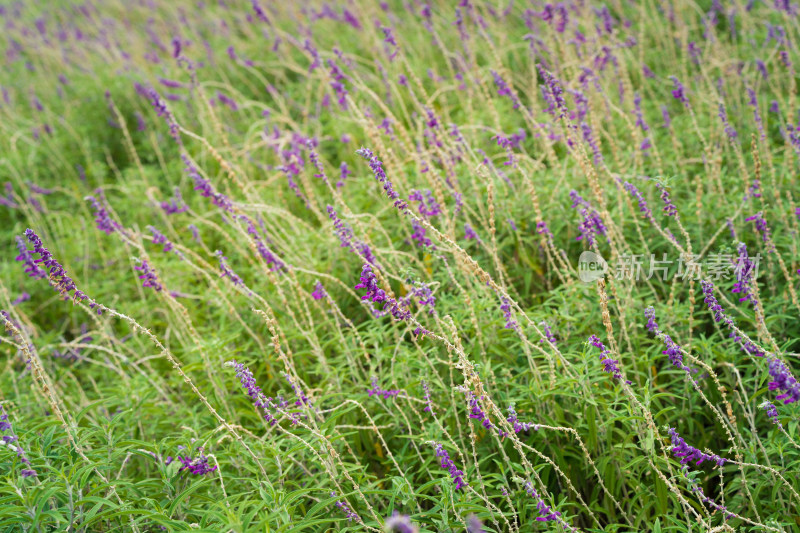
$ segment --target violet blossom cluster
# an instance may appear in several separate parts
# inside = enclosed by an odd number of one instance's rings
[[[399,390],[389,389],[384,389],[380,387],[377,377],[372,377],[371,381],[372,387],[367,389],[368,397],[377,396],[384,399],[393,398],[399,395],[403,391]]]
[[[422,191],[414,189],[409,196],[409,200],[419,204],[417,210],[422,217],[427,218],[436,217],[442,213],[441,207],[434,197],[431,191],[429,190]]]
[[[579,225],[579,230],[581,235],[577,236],[575,240],[586,240],[587,246],[593,246],[596,242],[596,234],[607,236],[607,229],[597,211],[593,209],[590,203],[582,198],[575,190],[572,190],[569,195],[573,202],[571,207],[578,209],[582,217],[582,221]]]
[[[404,200],[400,199],[399,195],[393,188],[391,181],[389,181],[382,167],[382,163],[373,153],[370,149],[363,147],[356,151],[356,154],[367,160],[370,167],[376,180],[382,184],[388,198],[394,201],[394,206],[404,212],[408,206]]]
[[[24,240],[21,236],[16,236],[17,248],[19,252],[15,259],[17,261],[23,262],[25,266],[24,272],[34,279],[43,279],[47,277],[47,273],[38,266],[36,261],[33,258]]]
[[[351,509],[346,501],[340,501],[342,500],[336,502],[336,506],[345,516],[349,522],[353,521],[360,522],[360,516]],[[337,493],[332,491],[330,494],[331,497],[337,497]]]
[[[109,235],[120,228],[119,224],[112,220],[105,206],[105,199],[103,191],[100,188],[95,191],[98,196],[97,198],[93,196],[88,196],[87,198],[91,203],[94,210],[95,222],[98,229]]]
[[[509,414],[506,420],[511,424],[513,429],[515,433],[519,433],[523,431],[527,432],[531,430],[538,431],[539,427],[539,424],[532,424],[527,422],[523,422],[519,421],[517,413],[513,405],[512,405],[507,408]]]
[[[482,409],[480,405],[480,400],[483,399],[474,395],[470,390],[466,392],[470,410],[468,416],[471,419],[477,420],[487,430],[491,431],[492,429],[496,430],[498,434],[501,438],[506,436],[506,433],[499,427],[494,426],[487,415]]]
[[[236,274],[228,265],[227,261],[227,257],[224,256],[222,251],[218,250],[213,254],[218,257],[220,271],[221,271],[220,277],[227,278],[236,286],[244,288],[245,286],[243,281],[241,277]]]
[[[188,210],[188,206],[183,201],[179,188],[176,187],[172,198],[167,201],[160,202],[161,209],[168,215],[177,214],[185,212]]]
[[[102,313],[103,307],[87,297],[86,294],[79,290],[61,265],[43,245],[42,241],[32,229],[26,229],[25,234],[28,239],[34,246],[32,252],[40,256],[33,262],[36,264],[41,263],[47,270],[50,283],[65,299],[69,297],[71,292],[74,301],[79,302],[85,300],[89,300],[89,306],[93,309],[97,309],[98,314]]]
[[[323,299],[327,297],[327,293],[324,288],[321,282],[317,281],[314,288],[312,292],[312,296],[314,300],[319,300]]]
[[[800,401],[800,384],[797,380],[791,373],[789,368],[777,358],[772,358],[769,362],[768,370],[769,374],[772,379],[768,386],[770,391],[780,391],[783,393],[777,396],[775,400],[782,400],[784,404],[794,403]]]
[[[496,71],[492,70],[491,73],[494,79],[494,82],[498,90],[497,93],[500,96],[507,96],[511,101],[513,105],[513,109],[517,109],[520,108],[521,104],[518,98],[512,91],[504,79]]]
[[[7,413],[0,404],[0,433],[8,433],[1,436],[3,444],[4,444],[16,452],[19,459],[23,467],[20,471],[21,477],[36,477],[37,474],[30,465],[30,461],[27,457],[24,451],[18,444],[18,438],[14,432]]]
[[[646,200],[642,194],[636,186],[626,181],[623,184],[623,188],[633,196],[637,200],[639,209],[645,219],[649,221],[650,223],[655,224],[652,212],[648,205]],[[621,178],[619,181],[622,182]]]
[[[198,476],[212,473],[218,469],[218,466],[211,466],[207,456],[203,454],[203,448],[199,448],[197,456],[193,458],[189,456],[177,456],[176,458],[182,465],[179,470],[179,472],[187,471],[192,474]]]
[[[180,155],[185,165],[185,170],[195,184],[194,190],[197,190],[201,196],[211,199],[212,203],[226,212],[231,213],[234,211],[233,204],[229,198],[221,193],[217,192],[213,187],[210,181],[202,177],[199,171],[185,154]]]
[[[468,483],[463,479],[465,474],[462,470],[458,469],[454,462],[450,458],[448,453],[442,446],[442,445],[432,441],[428,442],[435,447],[436,455],[439,459],[441,468],[447,470],[450,475],[455,486],[455,491],[468,487]]]
[[[377,265],[376,260],[370,248],[367,244],[357,240],[351,228],[347,225],[339,218],[337,213],[332,206],[328,205],[327,210],[329,217],[332,221],[342,248],[347,248],[352,252],[356,254],[363,260],[373,265]]]
[[[705,461],[713,461],[720,467],[724,465],[727,459],[714,454],[708,454],[703,452],[698,449],[686,444],[674,428],[669,428],[668,432],[671,440],[672,446],[671,450],[674,456],[681,459],[680,463],[684,465],[691,461],[695,461],[698,466]]]
[[[745,243],[740,243],[737,250],[739,254],[736,260],[734,270],[736,281],[731,292],[737,294],[743,294],[739,299],[740,302],[749,301],[756,303],[754,295],[749,285],[753,281],[753,277],[755,273],[756,265],[749,257]]]
[[[142,286],[145,288],[153,288],[156,292],[160,292],[163,288],[162,284],[159,281],[154,269],[149,264],[145,259],[141,264],[134,267],[134,269],[143,273],[137,277],[142,280]]]
[[[645,309],[644,314],[648,320],[646,326],[648,330],[662,340],[667,348],[661,352],[668,356],[670,363],[674,366],[690,374],[693,371],[683,361],[681,348],[672,340],[670,336],[660,330],[655,320],[655,309],[651,306]]]
[[[534,520],[539,521],[559,521],[561,513],[557,511],[553,511],[550,506],[547,505],[537,492],[530,481],[527,481],[524,486],[527,494],[536,501],[537,509],[539,512],[539,516]]]
[[[611,356],[611,352],[599,339],[596,335],[591,335],[588,340],[595,347],[600,348],[601,352],[600,356],[601,362],[604,371],[612,375],[615,380],[622,380],[621,368],[619,368],[618,361],[613,359]]]
[[[261,388],[257,385],[254,377],[252,373],[244,364],[232,360],[223,364],[226,366],[234,368],[237,377],[240,381],[241,386],[252,401],[255,407],[261,409],[262,415],[270,426],[274,426],[278,421],[271,412],[275,407],[271,399],[266,397],[263,393]]]
[[[432,402],[428,382],[422,379],[421,385],[423,390],[423,399],[425,400],[426,406],[423,410],[425,412],[429,412],[435,415],[435,411]]]

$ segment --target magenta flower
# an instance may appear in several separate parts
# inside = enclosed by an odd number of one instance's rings
[[[18,438],[14,432],[8,416],[1,404],[0,406],[0,433],[8,433],[1,436],[4,444],[17,453],[17,455],[23,467],[20,471],[21,477],[36,477],[37,473],[30,467],[30,462],[22,448],[18,444]]]
[[[319,300],[328,296],[321,282],[317,281],[313,293],[312,291],[312,296],[315,300]]]
[[[14,260],[22,262],[25,264],[24,272],[34,279],[43,279],[47,277],[47,273],[38,266],[27,248],[24,239],[20,236],[16,237],[17,248],[20,252]]]
[[[611,352],[599,339],[596,335],[591,335],[588,340],[592,345],[601,349],[601,353],[600,356],[604,371],[612,375],[615,380],[621,380],[622,378],[621,371],[618,365],[618,361],[611,358]]]
[[[256,383],[255,379],[251,371],[243,364],[232,360],[223,365],[234,368],[237,377],[240,381],[240,383],[245,392],[252,401],[255,407],[262,409],[263,417],[271,427],[276,424],[277,420],[270,411],[276,407],[271,398],[267,398],[263,393],[261,389]]]
[[[783,400],[784,405],[800,401],[800,384],[792,374],[786,365],[776,358],[772,358],[769,363],[769,373],[773,380],[769,384],[769,390],[786,391],[776,397],[777,400]]]

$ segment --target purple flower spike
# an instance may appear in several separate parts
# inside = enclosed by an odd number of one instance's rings
[[[671,201],[669,192],[663,184],[657,182],[656,186],[661,192],[660,197],[664,204],[663,210],[666,216],[673,217],[677,216],[677,208]]]
[[[97,188],[96,193],[99,197],[97,198],[90,196],[86,198],[90,201],[94,210],[95,221],[98,229],[109,235],[120,228],[119,224],[112,220],[105,206],[105,199],[103,191]]]
[[[14,260],[22,262],[25,264],[24,272],[34,279],[43,279],[47,277],[47,273],[37,265],[26,245],[24,240],[21,236],[17,236],[16,239],[17,247],[20,253]]]
[[[372,389],[367,389],[368,397],[377,396],[384,399],[393,398],[399,395],[403,391],[399,390],[391,390],[383,389],[379,386],[377,377],[373,377],[371,381],[372,385]]]
[[[464,472],[457,468],[457,467],[450,458],[448,452],[443,449],[442,445],[434,442],[429,442],[436,448],[436,455],[440,460],[440,466],[449,472],[455,486],[456,491],[467,487],[469,485],[463,480]]]
[[[267,398],[263,393],[261,389],[256,383],[255,379],[251,371],[243,364],[232,360],[223,365],[234,368],[237,377],[240,381],[242,387],[248,396],[253,401],[254,407],[262,409],[263,417],[271,427],[278,423],[271,411],[276,407],[271,398]]]
[[[1,404],[0,406],[0,433],[7,433],[1,437],[3,443],[16,453],[18,458],[23,467],[20,471],[21,477],[36,477],[37,473],[30,467],[30,462],[22,448],[18,444],[18,438],[14,432],[8,416]],[[7,315],[3,312],[7,320]]]
[[[357,513],[354,512],[349,506],[347,502],[343,501],[337,501],[335,505],[342,511],[349,522],[353,521],[360,522],[361,520]],[[336,492],[331,492],[330,495],[332,498],[337,496]]]
[[[88,298],[86,294],[79,290],[61,265],[43,245],[42,241],[34,231],[30,229],[26,229],[25,234],[28,239],[34,246],[33,253],[39,255],[39,259],[34,260],[35,264],[41,263],[47,270],[49,279],[52,286],[66,299],[74,291],[72,295],[74,300],[78,302],[85,300],[89,300],[91,308],[97,308],[99,315],[102,311],[102,307],[98,304]]]
[[[681,458],[681,464],[686,464],[691,461],[696,461],[696,466],[708,460],[714,462],[720,467],[724,465],[727,460],[717,455],[704,453],[698,449],[686,444],[683,438],[681,438],[674,428],[669,428],[669,433],[673,447],[672,452],[675,457]]]
[[[530,496],[537,501],[537,509],[539,512],[540,516],[536,517],[536,521],[558,521],[561,513],[557,511],[553,511],[542,499],[529,481],[525,483],[525,489],[529,496]]]
[[[218,467],[217,466],[211,467],[208,461],[208,457],[203,454],[201,448],[197,457],[195,458],[180,456],[175,457],[182,465],[179,471],[181,472],[185,470],[194,475],[201,476],[216,471]]]
[[[235,286],[244,287],[244,283],[241,277],[240,277],[228,266],[227,259],[220,250],[216,250],[215,254],[219,259],[219,265],[221,273],[220,277],[228,277]]]
[[[678,78],[674,76],[670,76],[671,81],[672,79],[673,85],[672,96],[677,100],[683,104],[685,108],[689,108],[690,104],[688,99],[685,93],[685,88]]]
[[[363,288],[367,290],[366,294],[362,296],[362,300],[368,300],[377,303],[384,301],[387,299],[385,291],[379,288],[376,276],[372,271],[371,265],[367,264],[363,264],[362,270],[359,283],[354,287],[356,290]]]
[[[135,266],[134,269],[142,272],[138,279],[143,280],[142,286],[146,288],[149,287],[153,288],[157,292],[161,291],[163,287],[159,281],[155,272],[146,260],[140,265]]]
[[[591,335],[589,338],[589,342],[594,346],[601,349],[601,352],[600,356],[604,371],[612,375],[615,380],[621,380],[622,378],[621,371],[618,365],[618,361],[611,358],[611,352],[599,339],[596,335]]]
[[[313,293],[312,291],[312,296],[315,300],[319,300],[327,297],[327,294],[321,282],[317,281]]]
[[[407,203],[399,198],[399,194],[393,189],[392,183],[388,179],[382,167],[382,162],[374,155],[372,151],[367,148],[362,147],[355,153],[367,160],[376,180],[382,184],[388,198],[394,201],[394,206],[402,211],[406,210],[408,206]]]
[[[385,522],[385,529],[390,532],[405,533],[418,533],[419,529],[411,523],[409,516],[400,514],[396,511],[394,511],[391,517],[387,518]]]
[[[477,516],[473,514],[467,518],[467,533],[486,533],[484,529],[483,530],[483,525],[480,521]]]
[[[800,401],[800,384],[792,375],[788,367],[775,357],[769,362],[769,373],[773,380],[769,384],[769,390],[774,390],[785,391],[784,393],[777,396],[775,400],[783,400],[784,405]]]

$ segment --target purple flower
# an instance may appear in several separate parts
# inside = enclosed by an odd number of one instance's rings
[[[411,238],[416,242],[418,246],[424,248],[429,247],[433,247],[432,241],[426,237],[426,229],[420,224],[416,220],[412,220],[413,234],[412,232]]]
[[[532,484],[529,481],[524,484],[527,494],[537,501],[537,508],[540,516],[536,517],[536,521],[558,521],[561,514],[560,512],[554,511],[545,503],[534,488]]]
[[[738,135],[738,133],[731,125],[728,120],[727,114],[723,103],[719,103],[719,111],[718,115],[723,123],[725,132],[731,142],[734,142]]]
[[[470,224],[466,223],[464,225],[465,239],[468,240],[476,240],[480,243],[480,239]]]
[[[164,246],[162,251],[166,253],[172,251],[174,247],[172,243],[168,240],[166,236],[162,234],[159,230],[152,226],[147,226],[147,229],[152,233],[153,237],[153,244],[163,244]]]
[[[515,409],[512,405],[507,408],[509,415],[506,419],[512,426],[515,433],[519,433],[523,431],[538,431],[540,425],[519,421]]]
[[[611,351],[601,342],[597,336],[591,335],[589,338],[589,342],[594,346],[601,349],[600,359],[603,366],[604,371],[612,375],[615,380],[621,380],[622,378],[621,371],[618,365],[618,361],[611,358]]]
[[[382,162],[369,149],[362,147],[355,153],[367,160],[370,167],[376,180],[383,184],[384,189],[388,198],[394,201],[394,206],[402,211],[407,210],[407,203],[399,198],[398,193],[393,188],[392,184],[388,179],[382,167]]]
[[[468,484],[463,480],[464,472],[457,468],[457,467],[450,458],[448,452],[443,449],[442,445],[434,442],[429,442],[436,448],[436,455],[440,460],[440,467],[448,471],[455,485],[455,491],[459,490],[468,486]]]
[[[168,201],[164,201],[159,204],[162,210],[168,215],[176,214],[185,212],[188,210],[188,206],[183,201],[179,188],[177,186],[174,190],[174,196]]]
[[[671,81],[672,79],[673,85],[672,96],[677,100],[683,104],[686,109],[690,107],[689,101],[685,94],[685,89],[681,82],[674,76],[670,76]]]
[[[346,501],[337,501],[335,505],[342,511],[349,522],[354,520],[359,523],[361,520],[357,513],[356,513],[351,509]],[[332,498],[337,496],[336,492],[331,492],[330,495]]]
[[[317,281],[313,293],[312,291],[312,296],[314,300],[319,300],[327,297],[327,294],[321,282]]]
[[[484,529],[482,524],[476,515],[472,514],[467,517],[467,533],[486,533]]]
[[[111,219],[107,209],[104,205],[105,203],[105,199],[103,191],[99,189],[95,191],[98,196],[98,199],[92,196],[86,197],[90,201],[94,210],[95,221],[98,229],[99,229],[109,235],[120,228],[120,225]]]
[[[740,243],[738,249],[739,255],[735,263],[734,273],[736,277],[736,282],[732,290],[733,293],[741,293],[743,296],[738,300],[741,302],[749,300],[755,302],[754,296],[750,289],[750,284],[757,267],[757,263],[755,263],[749,258],[745,243]]]
[[[16,452],[19,459],[23,467],[20,471],[21,477],[36,477],[37,473],[30,467],[30,462],[22,448],[18,444],[18,438],[14,432],[8,416],[1,404],[0,407],[0,433],[9,433],[6,435],[2,435],[2,442],[12,450]],[[7,314],[3,311],[3,316],[7,319]]]
[[[788,367],[777,358],[772,358],[769,363],[769,374],[773,380],[769,384],[769,390],[786,391],[776,397],[776,400],[783,400],[784,405],[800,401],[800,384],[792,375]]]
[[[518,109],[521,105],[519,100],[502,77],[496,71],[492,70],[491,73],[494,79],[494,82],[498,89],[497,94],[500,96],[507,96],[512,101],[513,105],[513,109]]]
[[[651,332],[661,339],[667,348],[661,352],[668,356],[670,363],[674,366],[688,373],[693,371],[683,363],[681,347],[672,340],[670,336],[662,332],[659,328],[655,320],[655,312],[652,306],[645,309],[644,315],[648,320],[646,327]]]
[[[39,255],[39,259],[33,260],[36,264],[40,263],[47,269],[50,283],[64,298],[68,297],[73,290],[74,292],[72,296],[75,301],[89,300],[91,309],[96,307],[99,315],[102,311],[102,306],[91,300],[81,291],[77,288],[72,280],[61,265],[43,245],[42,241],[32,229],[26,229],[25,234],[28,239],[34,246],[33,253]]]
[[[389,398],[393,398],[399,395],[403,391],[399,390],[391,390],[383,389],[379,386],[377,377],[373,377],[371,380],[372,388],[367,390],[369,397],[376,396],[385,399]]]
[[[220,250],[216,250],[215,254],[219,259],[219,265],[221,273],[220,277],[225,277],[229,278],[234,285],[241,287],[245,287],[243,280],[229,267],[227,263],[227,259]]]
[[[354,287],[357,290],[363,288],[367,290],[366,294],[362,296],[362,300],[366,300],[377,303],[386,301],[387,297],[385,291],[379,288],[376,276],[372,271],[370,264],[366,263],[363,266],[360,278],[360,282]]]
[[[28,250],[24,240],[20,235],[16,237],[17,248],[20,253],[14,260],[24,262],[25,266],[24,272],[34,279],[43,279],[47,277],[47,273],[38,266]]]
[[[426,406],[423,411],[426,412],[430,412],[435,415],[435,411],[431,400],[429,387],[427,381],[422,380],[421,384],[423,389],[423,398],[426,402]]]
[[[779,419],[779,415],[777,409],[774,404],[766,400],[760,404],[759,407],[762,408],[773,423],[779,426],[783,426],[782,425]]]
[[[763,216],[763,212],[759,212],[749,217],[744,220],[754,222],[757,230],[761,235],[763,242],[770,242],[770,236],[771,232],[767,223]],[[770,252],[774,251],[773,247],[769,245],[768,251]]]
[[[187,470],[194,475],[204,475],[216,471],[218,467],[217,466],[211,467],[208,461],[208,457],[202,453],[202,448],[199,449],[199,454],[195,459],[187,456],[177,456],[176,458],[182,465],[178,472],[181,472]]]
[[[441,207],[436,200],[435,200],[431,191],[426,189],[423,196],[423,191],[414,189],[409,196],[410,201],[419,203],[418,210],[419,214],[426,218],[436,217],[442,213]]]
[[[411,522],[409,516],[400,514],[396,511],[394,511],[391,517],[387,518],[385,522],[385,527],[387,531],[391,532],[393,531],[399,533],[418,533],[418,529]]]
[[[696,461],[696,466],[707,460],[713,461],[720,467],[724,465],[726,459],[717,455],[704,453],[698,449],[686,444],[683,438],[681,438],[674,428],[669,428],[669,433],[672,445],[672,452],[675,457],[681,458],[680,464],[684,465],[691,461]]]
[[[266,397],[258,386],[252,373],[244,364],[232,360],[223,365],[233,367],[242,387],[248,396],[253,401],[254,407],[262,409],[263,417],[270,426],[274,426],[278,421],[271,412],[276,407],[271,398]]]
[[[139,279],[143,280],[142,286],[146,288],[149,287],[153,288],[157,292],[161,291],[163,287],[159,281],[155,272],[146,260],[133,268],[143,273],[139,276]]]
[[[719,322],[724,319],[726,324],[730,325],[731,319],[725,315],[724,310],[716,298],[713,293],[713,284],[705,280],[701,280],[701,286],[704,296],[704,301],[710,310],[714,315],[715,322]]]
[[[198,170],[185,154],[182,154],[182,158],[185,165],[185,170],[195,183],[194,190],[197,190],[201,196],[211,199],[212,203],[229,213],[234,213],[233,205],[229,198],[215,190],[209,180],[204,179]]]
[[[623,188],[627,191],[637,200],[640,211],[643,214],[644,218],[652,223],[654,223],[652,212],[648,206],[646,200],[642,194],[636,186],[626,181],[623,185]]]
[[[657,182],[656,186],[661,192],[660,198],[664,204],[663,210],[666,216],[673,217],[677,216],[677,208],[671,201],[669,192],[663,184]]]
[[[327,61],[330,70],[330,74],[333,79],[330,83],[331,88],[333,88],[337,96],[337,100],[342,110],[348,110],[347,98],[348,92],[343,82],[347,79],[334,60],[332,58]]]

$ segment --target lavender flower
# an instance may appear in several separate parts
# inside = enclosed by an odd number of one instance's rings
[[[773,380],[769,384],[769,390],[786,391],[776,397],[776,400],[783,400],[784,405],[800,401],[800,384],[792,375],[788,367],[776,358],[772,358],[769,363],[769,373]]]
[[[591,335],[589,338],[589,342],[594,346],[601,349],[601,355],[600,353],[601,363],[604,367],[604,371],[612,375],[615,380],[621,380],[622,378],[621,371],[618,365],[618,361],[611,358],[611,351],[601,342],[597,336]]]
[[[429,387],[427,381],[422,380],[421,384],[424,392],[423,397],[426,403],[426,407],[422,410],[425,412],[429,412],[435,415],[435,411],[431,400]]]
[[[79,290],[61,265],[43,245],[42,241],[34,231],[30,229],[26,229],[25,234],[28,239],[34,246],[32,252],[39,255],[39,259],[34,260],[34,263],[41,263],[48,271],[48,276],[51,284],[63,297],[68,297],[73,290],[73,297],[74,301],[88,300],[86,294]],[[90,307],[98,309],[98,314],[102,312],[102,307],[90,300]]]
[[[12,425],[8,420],[9,418],[2,405],[0,405],[0,433],[9,433],[6,435],[2,435],[2,440],[4,444],[16,452],[21,464],[25,466],[20,471],[21,477],[36,477],[37,473],[31,468],[29,460],[21,447],[12,443],[18,443],[18,438],[13,431]]]
[[[20,253],[14,260],[22,262],[25,264],[24,272],[34,279],[43,279],[47,277],[47,273],[38,266],[28,250],[24,240],[20,235],[16,237],[17,248]]]
[[[771,233],[768,225],[766,221],[763,216],[763,212],[759,212],[745,219],[745,221],[751,221],[755,223],[756,228],[761,235],[763,242],[769,242]],[[769,253],[775,250],[771,245],[768,249]]]
[[[244,364],[232,360],[225,363],[224,365],[235,369],[236,375],[240,382],[242,387],[248,396],[253,401],[254,407],[262,409],[263,417],[270,426],[274,426],[278,421],[270,411],[275,407],[271,399],[266,397],[258,386],[252,373]]]
[[[157,292],[161,291],[163,287],[159,281],[155,272],[146,260],[133,268],[143,273],[139,276],[139,279],[143,280],[142,286],[146,288],[149,287],[153,288]]]
[[[512,426],[515,433],[519,433],[523,431],[538,431],[540,425],[524,422],[520,422],[518,419],[517,414],[513,405],[512,405],[507,408],[509,414],[506,419]]]
[[[222,194],[217,192],[213,187],[210,181],[203,178],[198,170],[185,154],[180,155],[185,165],[185,170],[193,180],[195,184],[194,190],[197,190],[201,196],[211,199],[212,203],[230,214],[234,211],[233,205],[229,198]]]
[[[537,503],[537,508],[540,516],[536,517],[536,521],[559,521],[561,513],[557,511],[553,511],[543,500],[539,495],[529,480],[524,486],[526,491]]]
[[[757,262],[753,262],[748,255],[745,243],[740,243],[738,249],[739,255],[736,261],[734,271],[736,278],[736,282],[732,290],[733,293],[739,293],[744,295],[738,300],[741,302],[749,300],[755,302],[754,296],[750,289],[750,284],[757,268]]]
[[[661,339],[667,348],[661,352],[669,357],[670,364],[690,374],[691,369],[683,363],[681,348],[672,340],[670,336],[662,332],[659,328],[655,320],[655,312],[652,306],[645,309],[644,314],[648,320],[646,325],[647,329]]]
[[[174,190],[174,196],[168,201],[164,201],[159,204],[162,210],[168,215],[176,214],[185,212],[188,210],[188,206],[183,201],[179,188],[177,186]]]
[[[763,409],[772,422],[777,425],[783,427],[778,417],[779,415],[777,409],[774,404],[766,400],[758,406]]]
[[[376,396],[380,397],[384,399],[393,398],[399,395],[403,391],[399,390],[391,390],[383,389],[379,386],[377,377],[371,378],[372,388],[367,390],[369,397]]]
[[[478,236],[472,227],[467,223],[464,224],[465,238],[467,240],[476,240],[480,243],[480,240]]]
[[[715,462],[720,468],[728,460],[717,455],[704,453],[698,449],[686,444],[683,438],[681,438],[674,428],[669,428],[669,433],[673,447],[671,451],[675,457],[681,458],[680,464],[684,465],[691,461],[696,460],[696,466],[707,460]]]
[[[355,152],[355,153],[367,160],[376,180],[383,184],[384,189],[388,198],[395,201],[394,206],[402,211],[407,210],[407,203],[399,198],[398,193],[393,188],[392,184],[388,179],[382,167],[382,162],[368,149],[363,147]]]
[[[482,524],[476,515],[472,514],[467,517],[467,533],[486,533],[484,529]]]
[[[642,194],[636,186],[626,181],[623,185],[623,188],[627,191],[637,200],[640,212],[642,213],[644,218],[652,223],[655,223],[651,209],[648,206],[646,200]]]
[[[226,278],[225,277],[229,278],[234,285],[241,287],[245,287],[243,280],[229,267],[227,263],[227,259],[220,250],[216,250],[214,255],[216,255],[219,259],[219,265],[221,273],[220,277]]]
[[[198,457],[193,458],[186,456],[177,456],[176,458],[182,465],[179,471],[181,472],[185,470],[194,475],[201,476],[216,471],[218,467],[216,466],[211,467],[208,461],[208,457],[202,453],[202,448],[200,448]]]
[[[677,217],[677,208],[671,201],[669,192],[663,184],[657,182],[656,186],[661,192],[660,198],[664,204],[663,210],[666,216],[673,217]]]
[[[513,105],[513,109],[518,109],[521,105],[519,100],[511,90],[507,83],[503,79],[496,71],[492,70],[491,73],[494,79],[494,82],[498,89],[497,94],[500,96],[507,96],[512,101]]]
[[[400,514],[396,511],[394,511],[391,517],[387,518],[385,522],[385,529],[390,532],[394,531],[398,533],[418,533],[418,528],[411,523],[409,516]]]
[[[377,303],[387,300],[386,292],[379,288],[376,276],[372,271],[371,265],[367,264],[364,264],[362,270],[359,283],[354,287],[356,290],[363,288],[367,290],[366,294],[362,296],[362,300],[366,300]]]
[[[360,518],[349,506],[346,501],[337,501],[335,505],[342,511],[349,522],[353,521],[360,522]],[[335,498],[338,494],[335,492],[331,492],[330,496]]]
[[[725,132],[731,142],[735,141],[738,135],[738,133],[731,125],[728,120],[727,114],[723,103],[719,103],[719,111],[718,115],[722,122],[723,123]]]
[[[317,281],[313,293],[312,291],[312,296],[315,300],[319,300],[327,297],[327,294],[321,282]]]
[[[455,490],[457,491],[468,486],[468,484],[463,480],[464,472],[457,468],[457,467],[450,458],[448,452],[443,449],[442,445],[432,441],[428,442],[436,448],[436,455],[440,460],[440,466],[449,472],[455,486]]]
[[[684,105],[684,107],[688,109],[690,105],[689,101],[685,94],[685,89],[681,82],[674,76],[670,76],[670,80],[672,80],[673,84],[672,96]]]
[[[422,191],[418,190],[412,190],[409,196],[410,201],[419,203],[418,212],[425,218],[429,218],[437,216],[442,213],[441,207],[435,199],[431,191],[429,190]]]
[[[90,201],[94,210],[95,221],[98,229],[99,229],[109,235],[120,228],[119,224],[112,220],[107,210],[104,205],[105,199],[103,191],[99,189],[95,191],[98,196],[98,199],[92,196],[86,197]]]

